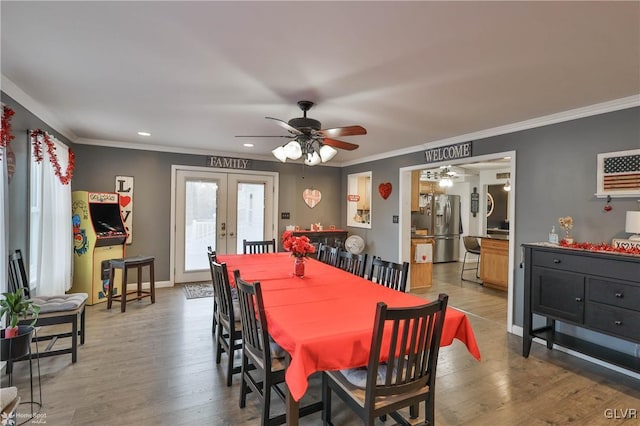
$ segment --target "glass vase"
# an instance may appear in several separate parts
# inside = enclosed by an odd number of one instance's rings
[[[295,257],[294,264],[294,276],[301,278],[304,277],[305,269],[305,258],[303,257]]]

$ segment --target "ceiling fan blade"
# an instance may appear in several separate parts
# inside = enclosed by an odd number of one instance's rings
[[[234,137],[239,138],[290,138],[290,139],[295,137],[296,136],[288,135],[237,135]]]
[[[267,119],[273,120],[279,125],[287,130],[292,133],[299,135],[303,134],[303,132],[302,132],[296,128],[290,125],[286,122],[282,120],[276,118],[270,117],[264,117]]]
[[[317,133],[319,133],[326,137],[338,137],[347,136],[364,135],[368,133],[365,128],[361,126],[357,125],[352,125],[354,126],[339,127],[321,130]]]
[[[342,149],[351,151],[356,149],[360,146],[359,145],[346,142],[334,139],[326,138],[324,138],[322,142],[323,144]]]

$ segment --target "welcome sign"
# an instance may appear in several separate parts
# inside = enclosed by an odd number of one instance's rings
[[[452,160],[469,157],[472,157],[471,141],[434,148],[425,151],[425,162],[429,163]]]

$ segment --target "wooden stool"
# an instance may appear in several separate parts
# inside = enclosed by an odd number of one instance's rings
[[[109,287],[107,303],[107,309],[111,309],[113,299],[121,303],[121,312],[126,312],[127,295],[136,294],[136,297],[128,301],[139,300],[145,297],[151,297],[151,303],[155,303],[154,256],[139,256],[122,259],[111,259],[110,264]],[[137,267],[137,289],[128,293],[126,289],[127,283],[127,269]],[[122,269],[122,286],[120,300],[115,297],[112,292],[114,281],[115,269]],[[149,291],[142,291],[142,269],[145,265],[149,267],[150,285]]]

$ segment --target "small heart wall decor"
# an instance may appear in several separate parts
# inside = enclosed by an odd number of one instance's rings
[[[381,183],[378,188],[379,192],[382,197],[382,198],[386,200],[388,198],[392,191],[392,184],[388,182],[384,182],[386,183]]]
[[[129,196],[122,196],[122,194],[119,198],[119,202],[122,208],[126,207],[131,201],[131,197]]]
[[[308,207],[313,208],[320,202],[322,197],[320,191],[316,189],[305,189],[302,196],[304,201],[307,205]]]

